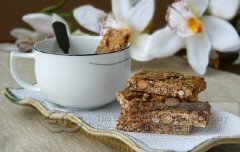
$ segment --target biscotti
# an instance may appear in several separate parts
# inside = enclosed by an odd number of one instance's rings
[[[119,51],[123,49],[128,46],[130,35],[130,33],[129,29],[125,28],[121,29],[117,29],[109,28],[100,43],[98,47],[97,48],[96,53],[99,54],[113,52]]]
[[[180,74],[181,73],[171,72],[165,72],[155,71],[141,70],[140,72],[134,75],[130,78],[128,82],[128,86],[129,90],[137,91],[141,91],[151,93],[157,94],[162,96],[173,97],[181,98],[191,100],[195,100],[200,92],[206,89],[206,83],[202,77],[193,76]]]

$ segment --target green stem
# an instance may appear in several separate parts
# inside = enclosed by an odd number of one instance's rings
[[[58,13],[60,16],[64,18],[68,18],[73,17],[73,12],[71,11],[72,12],[68,12]]]
[[[71,32],[73,32],[77,29],[73,26],[72,22],[68,21],[67,21],[69,28]]]
[[[50,14],[50,15],[55,12],[61,8],[66,4],[68,0],[62,0],[62,1],[55,5],[47,7],[41,10],[41,12],[48,14]]]

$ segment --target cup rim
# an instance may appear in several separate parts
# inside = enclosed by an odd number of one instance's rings
[[[47,41],[52,40],[56,40],[56,38],[50,38],[52,39],[48,39],[41,41],[40,41],[34,44],[32,48],[33,48],[33,50],[41,53],[54,55],[61,56],[97,56],[111,54],[119,53],[129,49],[131,46],[130,42],[126,47],[121,49],[117,51],[105,53],[98,54],[94,53],[88,54],[70,54],[58,53],[46,52],[41,50],[36,47],[37,44],[46,42]],[[81,37],[91,37],[98,38],[101,36],[69,36],[74,38]]]

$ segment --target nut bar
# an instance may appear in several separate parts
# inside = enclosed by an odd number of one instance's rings
[[[179,102],[179,100],[175,98],[167,98],[159,96],[153,94],[149,94],[141,92],[132,92],[128,90],[117,93],[117,98],[120,103],[122,107],[122,113],[129,121],[134,122],[138,121],[145,122],[150,122],[157,123],[159,122],[164,124],[183,125],[192,125],[198,127],[206,127],[208,124],[211,117],[211,105],[207,102],[200,102],[202,101],[194,102]]]
[[[124,108],[126,112],[127,111],[128,111],[132,113],[139,112],[143,112],[157,110],[165,110],[169,107],[174,107],[181,102],[186,101],[184,102],[189,102],[189,100],[178,98],[171,98],[154,94],[150,94],[145,92],[133,91],[127,89],[123,91],[117,91],[116,93],[117,99],[120,103],[122,108]]]
[[[140,72],[134,75],[129,79],[128,83],[128,87],[130,90],[137,91],[142,91],[156,94],[169,97],[176,97],[180,98],[193,100],[198,97],[198,94],[202,91],[206,89],[206,83],[202,77],[193,76],[189,75],[184,75],[179,73],[173,72],[167,72],[153,71],[141,70]]]
[[[118,120],[118,122],[116,128],[117,130],[129,132],[134,132],[151,133],[169,134],[182,135],[190,135],[190,134],[192,130],[192,126],[186,125],[185,126],[166,124],[156,124],[148,122],[149,123],[143,122],[130,122],[125,120],[127,119],[124,119],[123,114],[121,114]]]
[[[97,48],[96,52],[97,54],[113,52],[119,51],[124,48],[127,47],[128,43],[129,43],[130,33],[129,29],[126,28],[122,29],[117,29],[109,28],[100,43],[98,47]]]
[[[126,120],[126,121],[131,122],[141,122],[157,124],[164,124],[186,126],[184,125],[206,128],[204,127],[208,126],[211,116],[211,112],[209,111],[198,111],[186,112],[185,109],[183,110],[179,108],[176,109],[176,111],[174,108],[167,110],[158,110],[147,112],[130,113],[130,114],[124,109],[122,109],[122,114]]]

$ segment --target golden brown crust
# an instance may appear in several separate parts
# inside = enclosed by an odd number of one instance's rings
[[[190,99],[190,100],[198,97],[198,94],[202,91],[206,89],[206,83],[202,77],[188,75],[184,75],[179,73],[173,72],[167,72],[153,71],[143,70],[138,73],[134,75],[129,79],[128,84],[129,89],[135,91],[140,91],[157,94],[164,96],[171,97],[176,97],[186,99]]]
[[[127,47],[128,43],[129,43],[130,33],[129,29],[125,28],[126,29],[116,29],[110,28],[106,33],[100,43],[98,47],[97,48],[96,53],[99,54],[104,53],[115,52],[120,50],[126,47]]]

